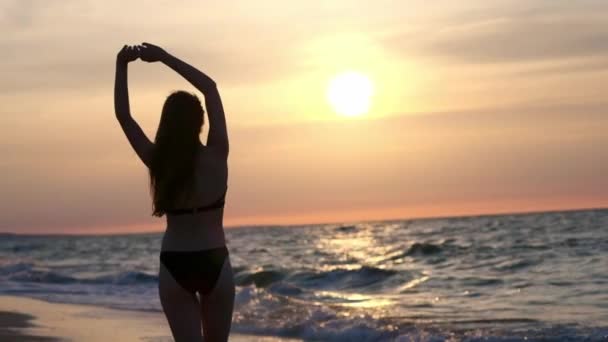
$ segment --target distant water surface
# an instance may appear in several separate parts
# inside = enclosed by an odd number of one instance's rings
[[[335,224],[291,227],[246,227],[227,230],[228,244],[237,284],[233,329],[241,332],[328,341],[440,341],[444,340],[493,341],[539,340],[548,341],[608,341],[608,210],[458,218],[370,222],[343,225]],[[158,257],[161,234],[98,236],[29,236],[0,234],[0,293],[32,297],[59,302],[92,304],[121,309],[161,311],[157,290]]]

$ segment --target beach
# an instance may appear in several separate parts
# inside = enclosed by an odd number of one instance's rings
[[[4,342],[15,341],[29,342],[74,341],[111,341],[115,342],[128,341],[145,341],[156,342],[173,341],[168,325],[161,313],[107,309],[88,305],[50,303],[45,301],[22,297],[8,296],[0,296],[0,340]],[[231,334],[230,341],[243,342],[247,341],[261,342],[299,341],[295,339],[238,334]]]

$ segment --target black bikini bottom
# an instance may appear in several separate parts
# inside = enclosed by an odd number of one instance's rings
[[[223,266],[225,260],[229,255],[227,246],[197,251],[162,251],[160,254],[160,261],[167,269],[180,286],[193,294],[197,292],[204,294],[208,294],[215,286]]]

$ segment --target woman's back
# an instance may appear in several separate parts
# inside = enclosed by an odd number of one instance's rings
[[[218,247],[225,245],[225,239],[223,229],[223,208],[212,208],[201,212],[176,214],[166,213],[167,225],[163,241],[162,250],[197,250]],[[207,146],[201,146],[198,155],[195,176],[190,195],[186,190],[182,192],[180,197],[176,202],[173,209],[187,209],[204,207],[216,203],[226,195],[228,171],[226,159],[222,154]]]

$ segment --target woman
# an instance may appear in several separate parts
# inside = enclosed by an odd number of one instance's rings
[[[117,56],[115,87],[115,110],[117,118],[132,147],[149,170],[154,216],[166,215],[167,227],[163,237],[160,257],[159,292],[162,306],[176,341],[203,341],[201,323],[206,341],[227,341],[231,324],[234,299],[234,281],[223,229],[223,209],[227,186],[227,159],[229,147],[226,124],[222,103],[215,82],[205,74],[154,45],[144,43],[139,46],[124,46]],[[204,95],[210,126],[206,145],[201,144],[199,137],[204,120],[204,111],[198,98],[194,95],[180,90],[169,95],[164,104],[154,144],[147,138],[130,113],[127,83],[127,65],[138,58],[148,62],[162,62],[182,76]]]

